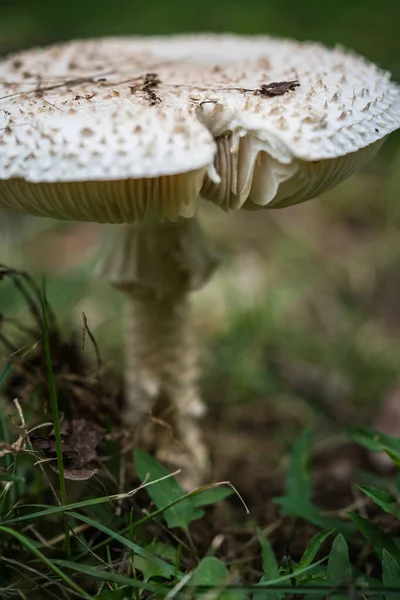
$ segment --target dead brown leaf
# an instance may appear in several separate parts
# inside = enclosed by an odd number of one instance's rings
[[[95,423],[82,419],[73,419],[69,422],[62,419],[61,423],[62,435],[62,454],[64,465],[64,478],[72,480],[87,480],[97,473],[97,469],[91,469],[83,468],[85,464],[93,460],[97,457],[97,447],[101,442],[105,434],[105,430]],[[57,456],[55,435],[52,433],[46,437],[31,436],[30,440],[34,446],[41,449],[45,457],[54,460],[49,462],[49,466],[53,471],[58,472],[56,460]]]

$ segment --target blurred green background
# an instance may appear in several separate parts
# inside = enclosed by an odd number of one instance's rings
[[[266,435],[269,424],[285,423],[285,428],[278,428],[280,446],[288,444],[296,431],[315,418],[324,423],[325,414],[369,422],[384,406],[388,390],[399,385],[400,327],[400,135],[395,133],[371,165],[320,199],[292,208],[255,214],[226,214],[206,205],[201,213],[205,226],[222,259],[222,268],[205,290],[194,297],[196,325],[209,352],[205,361],[204,394],[216,420],[228,403],[253,403],[269,412],[262,435]],[[241,33],[261,33],[318,40],[331,45],[342,43],[392,71],[395,79],[400,80],[400,2],[396,0],[352,0],[285,2],[278,0],[191,0],[148,0],[144,1],[114,0],[2,0],[0,7],[0,53],[71,38],[104,35],[175,33],[187,31],[231,31]],[[91,279],[90,272],[103,229],[98,226],[59,224],[43,219],[25,218],[11,219],[2,214],[3,243],[0,248],[0,260],[26,268],[35,273],[50,272],[49,295],[61,321],[80,328],[81,310],[86,312],[99,343],[111,366],[120,367],[121,352],[109,352],[120,347],[120,294]],[[0,313],[23,314],[22,306],[11,286],[3,282],[0,298]],[[241,428],[244,418],[225,415],[222,427]],[[238,443],[236,452],[247,451]]]
[[[307,0],[301,2],[276,0],[227,0],[223,2],[212,0],[150,0],[146,1],[128,0],[60,0],[2,0],[0,18],[0,51],[4,52],[33,44],[50,43],[74,37],[132,34],[161,34],[188,31],[231,31],[241,33],[265,33],[299,38],[320,40],[330,45],[340,43],[368,56],[393,72],[396,78],[400,78],[400,50],[398,29],[400,21],[400,4],[395,0],[337,0],[333,1]]]

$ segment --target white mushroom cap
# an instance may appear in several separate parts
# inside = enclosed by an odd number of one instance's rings
[[[147,213],[173,220],[180,215],[192,217],[200,188],[202,196],[228,208],[286,205],[316,196],[350,175],[376,152],[383,138],[400,125],[400,87],[390,81],[390,75],[361,58],[341,50],[328,50],[320,45],[263,37],[246,38],[227,35],[197,35],[159,38],[114,38],[76,42],[19,53],[0,63],[0,204],[18,211],[67,219],[107,222],[130,222],[143,219]]]

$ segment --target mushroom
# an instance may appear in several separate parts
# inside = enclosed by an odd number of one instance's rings
[[[207,245],[195,216],[198,198],[209,200],[226,210],[286,206],[315,197],[339,183],[374,156],[386,136],[400,125],[400,88],[390,80],[390,76],[362,58],[340,49],[329,50],[318,44],[270,38],[227,35],[194,35],[190,36],[103,39],[75,42],[18,53],[0,62],[0,205],[19,212],[82,221],[125,224],[115,228],[99,274],[126,294],[126,421],[139,431],[142,442],[152,446],[159,458],[185,466],[187,486],[201,480],[207,469],[207,452],[196,420],[205,412],[197,390],[197,350],[190,331],[189,293],[204,286],[217,262]]]

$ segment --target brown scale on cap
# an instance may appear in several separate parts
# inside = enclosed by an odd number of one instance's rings
[[[261,85],[259,89],[255,91],[255,94],[267,97],[281,96],[285,94],[290,91],[294,91],[300,84],[298,80],[291,81],[274,82]]]
[[[150,106],[154,106],[162,101],[156,94],[155,90],[161,83],[161,81],[156,73],[147,73],[143,78],[143,82],[129,87],[132,94],[134,94],[139,90],[148,95],[149,101]]]

